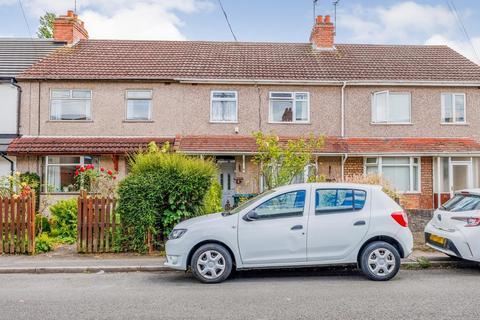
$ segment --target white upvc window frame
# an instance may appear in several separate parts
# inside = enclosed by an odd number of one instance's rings
[[[212,90],[210,96],[210,122],[213,123],[238,123],[238,93],[237,91],[227,90]],[[213,117],[213,102],[216,101],[234,101],[235,103],[235,120],[214,120]],[[216,94],[217,93],[224,93],[235,94],[235,98],[214,98],[214,94]]]
[[[95,161],[100,161],[99,157],[87,155],[48,155],[44,157],[44,175],[43,179],[44,183],[43,192],[47,193],[49,192],[48,188],[50,184],[49,185],[48,176],[48,169],[49,167],[76,166],[85,166],[85,157],[90,157],[92,158],[92,162],[95,163]],[[57,163],[59,164],[54,163],[50,164],[48,159],[52,157],[79,157],[80,161],[77,163]],[[80,192],[78,191],[67,192],[61,191],[55,191],[52,193],[57,193],[64,194],[71,193],[76,194]]]
[[[409,167],[409,190],[397,190],[397,192],[407,194],[416,194],[421,193],[422,188],[421,183],[421,157],[415,156],[365,156],[364,159],[364,166],[363,170],[365,177],[367,174],[367,167],[377,167],[377,171],[380,176],[382,176],[382,167],[398,167],[402,166]],[[409,158],[409,164],[384,164],[382,160],[384,158]],[[418,173],[417,180],[418,190],[413,190],[414,182],[414,168],[418,168]],[[367,163],[367,159],[372,159],[374,158],[376,159],[376,163]],[[417,159],[417,163],[415,163],[415,159]]]
[[[125,92],[125,116],[124,118],[126,122],[151,122],[152,120],[153,97],[153,90],[151,89],[126,89]],[[149,110],[148,119],[129,119],[128,116],[128,101],[130,100],[149,100],[150,102]],[[129,92],[148,92],[150,93],[150,97],[149,99],[143,98],[129,98],[128,95]]]
[[[276,124],[310,124],[310,93],[302,91],[289,92],[285,91],[269,91],[269,123]],[[273,101],[289,101],[292,101],[292,122],[282,121],[273,121]],[[296,101],[306,101],[307,107],[307,120],[302,120],[300,121],[296,120]],[[291,96],[290,98],[272,97],[272,94],[290,94]],[[307,98],[305,99],[297,99],[296,96],[298,94],[306,94]]]
[[[441,101],[441,124],[452,125],[460,124],[461,125],[467,124],[467,103],[466,98],[467,98],[465,93],[457,92],[442,92],[440,97]],[[452,95],[453,98],[452,103],[452,117],[453,121],[451,122],[446,122],[445,119],[445,108],[443,96],[445,95]],[[463,104],[464,116],[464,121],[457,121],[456,118],[456,96],[460,96],[458,95],[463,96],[464,106]]]
[[[393,91],[386,90],[382,91],[373,92],[371,96],[371,124],[390,125],[408,125],[412,124],[412,101],[411,92],[405,91]],[[397,121],[391,121],[389,115],[390,107],[389,109],[390,99],[390,95],[408,95],[409,101],[409,121],[405,122]],[[375,103],[376,99],[376,95],[377,96],[381,94],[387,94],[386,104],[387,102],[386,115],[387,121],[378,121],[374,118],[376,113],[375,109],[376,107]]]
[[[49,106],[49,121],[56,122],[89,122],[93,121],[92,106],[93,94],[93,90],[91,89],[73,88],[51,88],[50,90],[49,99],[50,97]],[[90,118],[83,120],[78,120],[72,119],[74,120],[64,119],[52,119],[53,100],[89,100],[90,102],[90,108],[89,112],[90,114]],[[89,99],[85,98],[73,98],[73,92],[75,91],[85,91],[90,92],[90,97]],[[69,97],[67,98],[54,98],[53,96],[53,92],[56,91],[69,91]]]

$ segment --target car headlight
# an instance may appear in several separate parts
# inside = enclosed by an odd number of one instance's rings
[[[187,229],[175,229],[169,234],[168,239],[171,240],[178,239],[184,235],[186,233]]]

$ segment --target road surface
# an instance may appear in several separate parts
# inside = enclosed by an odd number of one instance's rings
[[[154,273],[49,274],[38,275],[20,274],[0,275],[0,319],[390,319],[480,319],[480,268],[438,270],[402,270],[396,278],[389,282],[374,282],[366,280],[354,270],[336,270],[262,271],[238,273],[227,282],[216,285],[204,285],[195,281],[191,275],[178,272]]]

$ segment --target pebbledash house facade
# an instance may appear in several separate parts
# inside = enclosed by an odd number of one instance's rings
[[[38,172],[46,184],[53,186],[58,196],[71,195],[75,165],[93,163],[116,169],[121,177],[129,172],[125,155],[152,141],[159,143],[170,142],[176,152],[215,158],[219,168],[219,177],[223,190],[223,203],[233,203],[235,196],[257,193],[263,189],[258,167],[250,161],[257,150],[252,131],[272,132],[284,139],[303,137],[311,133],[325,136],[325,146],[316,152],[316,170],[330,181],[340,181],[349,176],[378,172],[403,194],[404,207],[430,209],[448,199],[454,190],[480,186],[480,89],[480,67],[446,46],[338,44],[334,43],[334,27],[329,17],[318,16],[308,43],[253,43],[235,42],[91,40],[78,16],[70,12],[55,21],[55,38],[70,44],[53,52],[17,77],[22,93],[20,119],[20,136],[9,145],[8,154],[16,157],[18,170]]]

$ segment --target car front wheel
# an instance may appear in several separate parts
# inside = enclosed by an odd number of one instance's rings
[[[369,279],[377,281],[386,281],[392,279],[399,271],[401,259],[397,249],[392,245],[386,242],[380,241],[376,241],[366,246],[361,253],[360,266],[363,272]]]
[[[202,246],[196,250],[192,257],[191,266],[192,274],[200,281],[204,283],[218,283],[223,281],[228,278],[232,270],[232,258],[227,250],[222,245],[211,243],[213,244],[207,244]]]

